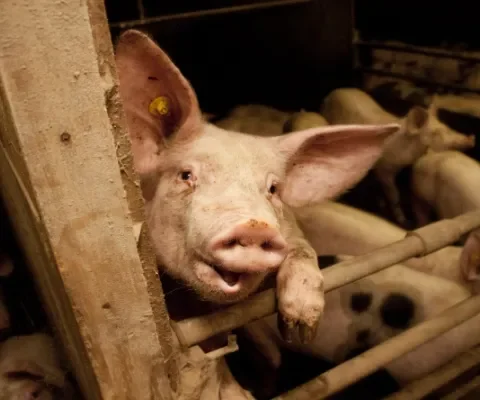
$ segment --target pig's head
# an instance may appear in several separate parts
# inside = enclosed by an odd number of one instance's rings
[[[461,285],[442,278],[423,273],[402,265],[395,265],[386,269],[327,293],[325,299],[325,310],[313,344],[309,345],[318,356],[336,363],[340,363],[399,334],[417,324],[438,314],[470,296],[469,291]]]
[[[288,238],[289,228],[282,214],[282,205],[299,206],[333,197],[357,183],[381,155],[384,139],[399,129],[399,125],[393,124],[378,126],[336,126],[312,129],[278,137],[260,137],[228,131],[203,122],[194,90],[169,58],[151,39],[137,31],[131,30],[122,34],[116,46],[116,59],[120,83],[120,94],[124,104],[131,141],[135,168],[140,177],[143,194],[146,202],[147,222],[159,262],[170,275],[185,282],[206,300],[222,303],[238,301],[256,290],[266,275],[279,268],[289,250]]]
[[[405,134],[420,141],[425,147],[432,151],[459,150],[466,150],[475,146],[475,135],[468,136],[460,133],[452,129],[440,121],[437,116],[438,110],[433,99],[431,105],[427,108],[419,106],[415,106],[409,110],[408,114],[404,117],[403,124]]]

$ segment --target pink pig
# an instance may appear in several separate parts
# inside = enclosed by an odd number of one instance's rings
[[[334,197],[357,183],[380,157],[385,139],[400,128],[398,124],[337,126],[316,128],[276,137],[260,137],[223,130],[203,121],[195,92],[189,83],[165,53],[147,35],[130,29],[121,35],[116,48],[116,59],[120,83],[120,89],[131,139],[135,168],[139,175],[146,204],[147,222],[159,263],[171,276],[184,282],[206,300],[215,303],[228,304],[242,300],[257,290],[269,273],[276,273],[278,304],[285,337],[299,329],[303,339],[312,338],[324,309],[323,276],[318,267],[316,254],[298,227],[289,206],[300,206]]]

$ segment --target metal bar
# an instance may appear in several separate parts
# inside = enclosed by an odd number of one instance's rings
[[[216,15],[227,14],[248,11],[258,10],[277,7],[308,3],[313,0],[276,0],[274,1],[266,1],[255,4],[242,5],[229,7],[224,7],[205,10],[201,10],[182,13],[173,14],[154,17],[145,18],[138,20],[126,21],[111,23],[110,26],[116,28],[124,29],[144,25],[168,21],[202,17]]]
[[[361,47],[366,47],[400,52],[418,54],[435,57],[442,58],[447,58],[464,61],[480,63],[480,57],[462,55],[457,53],[457,52],[440,49],[420,47],[406,44],[387,44],[383,42],[379,41],[370,41],[358,40],[353,43]]]
[[[476,295],[450,308],[439,315],[412,328],[402,333],[350,360],[345,362],[308,382],[288,392],[277,397],[272,400],[300,400],[323,399],[345,388],[355,382],[372,373],[396,359],[464,322],[480,313],[480,295]]]
[[[420,400],[430,393],[446,384],[477,365],[480,365],[480,346],[478,346],[473,349],[462,354],[449,363],[444,365],[422,379],[415,381],[406,386],[400,391],[393,394],[383,400]]]
[[[471,93],[480,94],[480,89],[474,89],[459,85],[453,84],[445,84],[424,78],[403,74],[371,68],[365,67],[361,67],[357,69],[363,72],[376,75],[390,76],[395,78],[404,79],[417,82],[421,84],[431,85],[461,92],[467,92]]]
[[[465,234],[480,226],[480,211],[472,211],[451,219],[442,220],[428,225],[409,233],[406,238],[368,253],[324,269],[325,285],[325,292],[330,291],[418,255],[425,255],[440,249],[456,241]],[[268,316],[276,311],[276,297],[274,289],[270,289],[253,296],[246,301],[209,315],[191,318],[176,323],[172,322],[176,331],[181,333],[179,340],[183,346],[192,346],[216,334],[232,330],[258,319]]]

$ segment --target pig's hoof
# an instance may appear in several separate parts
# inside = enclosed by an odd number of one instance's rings
[[[309,343],[315,338],[318,325],[322,316],[324,307],[323,276],[298,279],[294,278],[286,284],[282,291],[278,293],[278,327],[283,339],[287,342],[292,342],[295,338],[297,332],[300,343]]]

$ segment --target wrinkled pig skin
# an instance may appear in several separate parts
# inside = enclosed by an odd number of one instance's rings
[[[477,161],[458,151],[447,151],[443,152],[430,153],[423,156],[413,165],[411,183],[413,198],[413,209],[419,225],[424,225],[430,222],[429,211],[433,208],[438,217],[442,219],[455,217],[464,213],[480,209],[480,165]]]
[[[140,177],[146,204],[147,222],[159,263],[167,273],[191,287],[205,300],[216,303],[229,304],[242,300],[257,290],[267,275],[276,272],[278,305],[285,337],[299,331],[304,339],[312,338],[323,310],[323,277],[318,267],[315,253],[297,225],[289,206],[298,207],[333,197],[355,185],[380,157],[385,139],[399,130],[399,124],[369,125],[343,125],[307,130],[277,137],[262,137],[227,131],[206,123],[202,119],[196,95],[188,82],[164,52],[148,36],[130,29],[122,34],[116,46],[116,57],[122,98],[131,139],[135,168]],[[168,99],[168,112],[162,115],[148,110],[152,101],[160,97]]]
[[[301,110],[300,112],[293,113],[283,125],[283,133],[289,133],[308,129],[318,127],[325,126],[329,125],[325,118],[318,113]]]
[[[44,334],[39,333],[30,335],[12,337],[0,345],[0,400],[71,400],[71,388],[65,379],[65,373],[62,369],[56,353],[52,338]]]
[[[450,150],[466,150],[475,146],[475,136],[467,136],[453,130],[438,120],[437,115],[437,109],[434,102],[428,109],[418,106],[412,107],[405,117],[399,118],[387,112],[366,93],[358,89],[352,88],[343,88],[332,91],[325,99],[321,108],[321,113],[330,124],[355,124],[359,123],[380,124],[396,122],[403,126],[395,135],[391,135],[385,143],[384,153],[374,168],[375,173],[382,186],[396,220],[402,226],[406,226],[406,220],[400,205],[400,194],[395,181],[396,177],[400,170],[412,164],[427,152]]]

